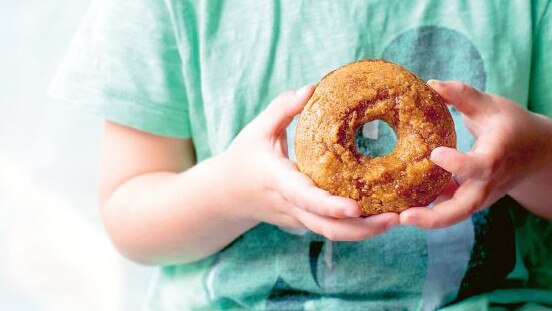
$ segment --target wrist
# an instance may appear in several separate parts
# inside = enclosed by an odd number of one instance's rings
[[[544,116],[538,114],[532,113],[533,124],[535,124],[535,135],[537,135],[539,141],[537,149],[527,153],[529,157],[534,159],[534,165],[531,165],[524,177],[516,183],[514,187],[508,191],[508,194],[526,208],[536,214],[548,218],[552,218],[552,209],[550,203],[552,196],[550,192],[550,188],[552,179],[552,120]]]
[[[224,216],[228,221],[252,228],[261,222],[254,217],[253,211],[255,203],[254,195],[247,185],[249,184],[243,166],[239,165],[239,159],[235,159],[235,155],[226,151],[209,159],[212,163],[212,167],[214,171],[213,182],[213,195],[217,208],[217,212]]]

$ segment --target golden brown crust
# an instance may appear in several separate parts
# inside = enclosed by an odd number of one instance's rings
[[[382,60],[365,60],[348,64],[326,75],[318,84],[314,93],[301,114],[295,137],[295,150],[299,170],[312,178],[316,185],[335,195],[345,196],[358,201],[364,215],[372,215],[388,211],[399,212],[414,206],[425,206],[434,200],[450,180],[451,174],[432,163],[429,159],[430,151],[439,146],[456,147],[456,137],[452,117],[439,95],[413,74],[402,67]],[[365,123],[377,119],[385,121],[393,128],[397,137],[396,147],[389,155],[372,158],[360,154],[355,147],[354,137],[357,129]]]

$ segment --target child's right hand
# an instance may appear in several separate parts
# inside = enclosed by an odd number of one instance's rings
[[[399,218],[397,213],[387,213],[360,219],[360,211],[357,203],[351,199],[332,195],[316,186],[310,178],[298,171],[297,165],[288,158],[287,151],[286,128],[295,115],[299,114],[314,91],[313,85],[308,85],[295,92],[286,92],[274,99],[265,110],[239,133],[226,152],[220,155],[226,175],[232,184],[225,186],[228,192],[225,197],[230,199],[228,203],[228,216],[260,222],[266,222],[285,227],[306,228],[331,240],[361,240],[381,233],[399,223]]]

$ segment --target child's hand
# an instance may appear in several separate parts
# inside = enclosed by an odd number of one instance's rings
[[[232,198],[229,214],[242,218],[266,222],[286,227],[307,228],[332,240],[361,240],[383,232],[399,222],[397,213],[388,213],[366,218],[359,218],[360,212],[358,205],[354,200],[332,195],[316,186],[310,178],[299,172],[296,164],[287,158],[286,128],[294,116],[300,113],[314,90],[314,86],[306,86],[296,92],[285,92],[270,103],[266,109],[240,132],[223,156],[226,170],[232,183],[229,188],[228,197]]]
[[[546,161],[550,148],[550,138],[543,126],[543,117],[531,113],[508,100],[500,96],[483,93],[459,82],[450,82],[430,81],[429,84],[449,103],[462,112],[467,129],[477,138],[472,150],[465,154],[451,148],[441,147],[435,149],[430,156],[432,161],[453,174],[460,187],[451,184],[437,201],[433,209],[422,207],[411,208],[401,213],[400,217],[401,223],[427,228],[436,228],[452,225],[469,217],[474,213],[489,206],[508,193],[519,183],[547,165]]]

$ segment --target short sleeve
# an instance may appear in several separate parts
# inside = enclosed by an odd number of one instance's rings
[[[533,38],[533,48],[532,65],[531,82],[529,100],[529,109],[534,112],[542,114],[552,118],[552,29],[552,1],[548,1],[545,7],[541,17],[538,21]]]
[[[188,107],[183,78],[181,57],[169,12],[163,0],[93,0],[68,52],[50,86],[49,93],[55,99],[66,101],[98,114],[108,120],[158,135],[182,138],[191,136]]]

